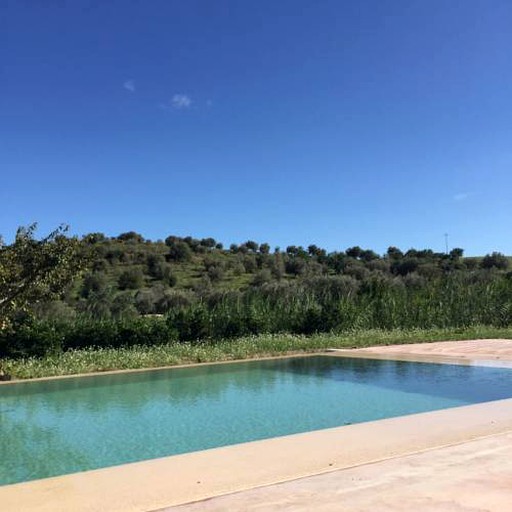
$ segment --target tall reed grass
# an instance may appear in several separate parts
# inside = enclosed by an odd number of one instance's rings
[[[431,329],[466,328],[473,326],[507,327],[512,325],[512,279],[506,274],[480,274],[476,277],[467,273],[455,273],[435,280],[407,285],[401,280],[375,278],[362,284],[345,279],[323,278],[291,284],[274,284],[250,289],[244,292],[228,292],[205,295],[195,302],[174,307],[165,318],[142,318],[111,321],[96,321],[84,318],[62,323],[47,322],[31,322],[19,325],[14,332],[0,332],[0,357],[42,356],[63,351],[93,347],[114,348],[138,346],[157,346],[173,342],[202,343],[254,335],[289,333],[294,334],[337,333],[362,330]]]

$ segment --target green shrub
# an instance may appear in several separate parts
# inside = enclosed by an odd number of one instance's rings
[[[118,281],[119,290],[137,289],[141,288],[144,281],[144,277],[141,269],[136,267],[122,272],[119,276]]]
[[[26,321],[20,324],[15,325],[13,329],[5,330],[0,330],[0,357],[7,357],[14,358],[35,356],[40,357],[62,351],[63,345],[63,333],[49,323],[43,322]]]
[[[411,273],[403,277],[392,277],[373,271],[362,283],[349,276],[317,277],[295,282],[265,283],[242,292],[222,292],[204,288],[200,299],[196,299],[191,292],[175,292],[163,287],[139,292],[135,298],[136,307],[144,313],[168,312],[166,318],[133,317],[115,313],[116,309],[132,308],[130,292],[118,298],[119,303],[111,305],[113,316],[100,320],[92,320],[86,314],[64,322],[35,321],[16,324],[11,332],[0,332],[0,355],[15,357],[31,355],[38,356],[57,351],[90,347],[129,347],[139,345],[157,345],[171,341],[192,342],[215,341],[249,335],[281,333],[309,334],[327,332],[335,333],[368,329],[394,330],[407,329],[469,328],[474,325],[505,327],[512,325],[512,280],[505,274],[497,274],[492,271],[473,274],[455,272],[427,282],[419,275]],[[100,301],[89,304],[96,295],[92,294],[85,302],[91,306],[104,304]]]

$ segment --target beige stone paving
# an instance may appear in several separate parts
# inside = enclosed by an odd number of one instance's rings
[[[424,355],[445,356],[474,359],[503,360],[512,360],[512,340],[498,339],[487,339],[483,340],[473,340],[408,344],[385,346],[371,347],[355,350],[355,352],[378,354],[391,354]]]
[[[445,448],[434,449],[424,453],[406,456],[266,487],[259,488],[195,503],[163,509],[168,512],[213,512],[236,511],[259,512],[285,511],[304,512],[308,511],[329,512],[341,511],[360,512],[412,511],[417,512],[472,512],[481,511],[504,512],[512,510],[512,432]]]
[[[364,512],[368,511],[463,512],[489,511],[496,512],[512,511],[512,432],[479,440],[469,441],[456,446],[434,449],[424,453],[399,457],[375,463],[304,478],[290,482],[254,489],[195,503],[164,509],[169,512],[193,512],[199,510],[207,512],[234,511],[317,511],[324,512],[337,511]],[[512,361],[512,340],[488,339],[372,347],[346,352],[385,356],[428,356],[466,359],[475,361],[484,360]]]

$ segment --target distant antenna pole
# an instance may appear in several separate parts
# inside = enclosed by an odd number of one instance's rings
[[[447,255],[448,253],[448,233],[446,233],[444,234],[445,240],[445,251]]]

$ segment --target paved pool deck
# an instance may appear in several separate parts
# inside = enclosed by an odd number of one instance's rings
[[[512,434],[508,433],[438,449],[433,449],[420,454],[402,456],[384,461],[242,492],[181,506],[163,509],[167,512],[281,511],[308,512],[388,512],[469,512],[486,511],[505,512],[512,509]]]
[[[442,356],[466,359],[474,361],[485,360],[493,360],[512,361],[512,340],[498,339],[485,339],[483,340],[476,340],[454,341],[408,344],[387,346],[371,347],[356,350],[355,352],[366,354],[383,354],[391,356],[400,354],[442,357]]]
[[[0,487],[0,507],[3,512],[18,511],[156,511],[231,510],[235,511],[312,510],[384,511],[388,510],[445,511],[509,510],[512,502],[512,399],[479,404],[276,438],[192,453]],[[406,345],[333,352],[332,355],[416,360],[462,364],[488,364],[506,366],[512,365],[512,340],[480,340],[472,341]]]
[[[354,512],[395,511],[436,512],[440,511],[467,512],[485,511],[500,512],[512,509],[512,431],[448,446],[431,449],[421,453],[399,456],[378,462],[364,464],[354,467],[236,493],[175,507],[165,508],[164,512],[193,512],[201,510],[205,512],[238,511],[288,511],[304,512],[313,510],[321,512],[348,511]],[[470,340],[468,341],[440,342],[374,347],[342,352],[387,358],[418,359],[414,356],[438,359],[442,358],[444,362],[466,360],[473,363],[496,361],[512,361],[512,340]],[[418,428],[429,428],[419,423]]]

